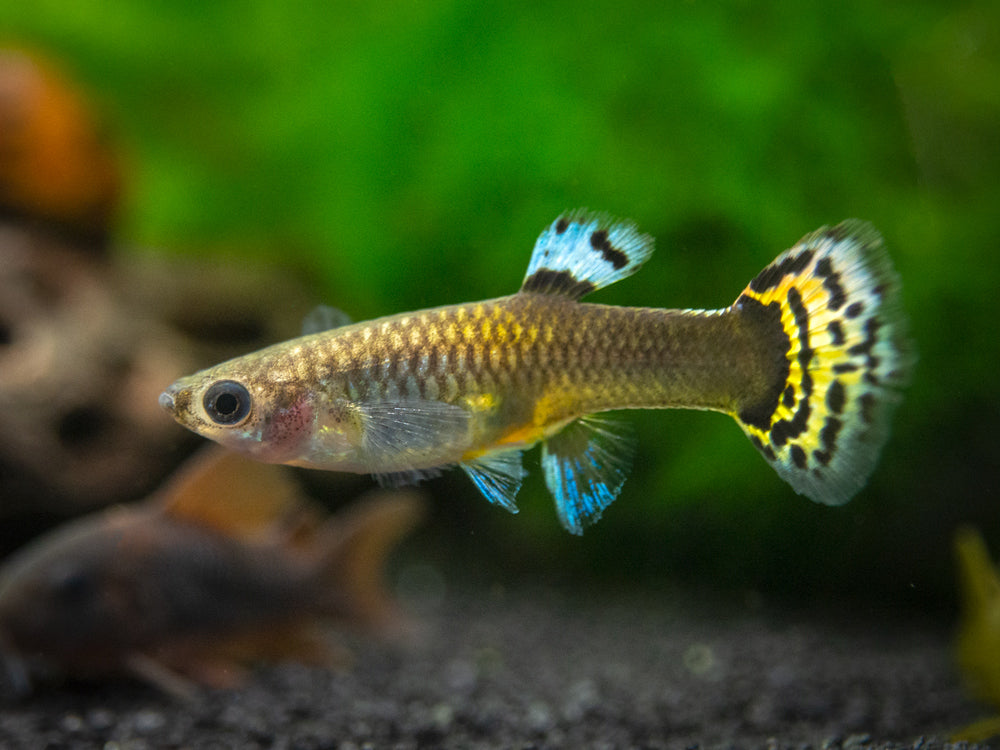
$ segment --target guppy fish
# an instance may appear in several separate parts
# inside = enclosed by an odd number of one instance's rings
[[[449,465],[460,465],[490,501],[516,513],[515,497],[524,477],[521,452],[539,442],[544,476],[563,526],[576,535],[596,520],[619,493],[629,466],[630,444],[594,414],[614,409],[685,408],[716,410],[732,415],[765,458],[796,491],[827,505],[845,503],[868,479],[887,434],[889,413],[910,366],[897,278],[876,231],[868,224],[852,220],[811,233],[765,268],[727,309],[706,311],[622,307],[581,303],[585,295],[635,273],[651,255],[654,241],[629,224],[579,210],[559,217],[539,237],[520,291],[510,296],[401,314],[312,333],[223,363],[174,382],[160,397],[160,404],[188,429],[263,461],[376,475],[391,483],[413,481]]]
[[[93,679],[121,673],[137,676],[181,697],[190,696],[195,683],[224,686],[237,683],[248,661],[291,659],[333,665],[344,655],[329,639],[324,626],[336,623],[390,629],[402,621],[381,582],[383,560],[398,538],[411,528],[420,512],[416,496],[404,492],[363,500],[330,518],[304,500],[285,468],[252,461],[247,457],[214,446],[188,463],[158,494],[144,502],[87,516],[46,534],[19,551],[0,568],[0,660],[14,690],[26,692],[34,676],[63,675]]]

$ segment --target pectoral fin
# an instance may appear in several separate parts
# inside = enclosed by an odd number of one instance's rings
[[[631,461],[633,446],[631,439],[617,431],[615,423],[589,416],[576,420],[542,444],[542,466],[547,486],[555,498],[558,515],[563,526],[573,534],[582,534],[584,528],[597,521],[606,507],[616,498],[625,480]]]
[[[448,448],[459,454],[467,448],[469,413],[461,407],[441,401],[425,399],[410,399],[406,400],[369,403],[357,405],[361,434],[360,454],[373,473],[387,477],[397,475],[419,479],[428,465],[428,460]],[[385,472],[385,467],[393,467],[393,471]]]

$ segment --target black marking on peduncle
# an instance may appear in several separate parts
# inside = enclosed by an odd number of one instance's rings
[[[590,237],[590,243],[593,248],[601,252],[605,260],[612,264],[615,269],[618,270],[626,266],[628,262],[628,256],[623,252],[612,245],[609,240],[607,229],[601,229],[593,232]]]
[[[751,404],[740,410],[739,417],[743,422],[764,431],[770,429],[772,418],[786,389],[790,368],[788,354],[791,344],[781,322],[781,306],[777,301],[773,301],[766,306],[756,299],[747,295],[742,295],[734,306],[744,316],[754,325],[759,326],[761,333],[761,349],[767,351],[774,351],[773,372],[767,375],[773,380],[764,388],[764,394],[758,402]]]

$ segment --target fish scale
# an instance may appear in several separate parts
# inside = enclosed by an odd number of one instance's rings
[[[764,269],[729,308],[703,311],[611,306],[581,303],[582,296],[634,273],[652,253],[652,240],[632,225],[583,211],[561,216],[539,236],[520,292],[505,297],[406,313],[317,332],[221,364],[177,381],[161,397],[161,404],[189,429],[262,460],[343,471],[370,472],[389,484],[416,481],[449,466],[460,465],[490,501],[516,512],[515,496],[524,477],[520,453],[539,442],[542,446],[542,468],[562,523],[574,534],[596,520],[619,493],[627,472],[632,443],[594,415],[616,409],[683,408],[717,410],[733,416],[768,462],[798,491],[827,505],[844,502],[865,483],[888,431],[888,418],[913,361],[899,301],[898,280],[872,227],[851,221],[810,234]]]

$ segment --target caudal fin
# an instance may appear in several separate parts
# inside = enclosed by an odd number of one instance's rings
[[[819,228],[777,258],[748,285],[733,307],[737,308],[750,298],[767,307],[776,303],[780,309],[782,326],[789,342],[787,379],[771,414],[736,414],[742,428],[776,471],[799,493],[823,504],[844,504],[865,484],[877,461],[879,451],[887,437],[891,411],[900,398],[899,390],[907,381],[914,358],[906,333],[897,277],[876,230],[866,223],[851,219],[831,228]]]

